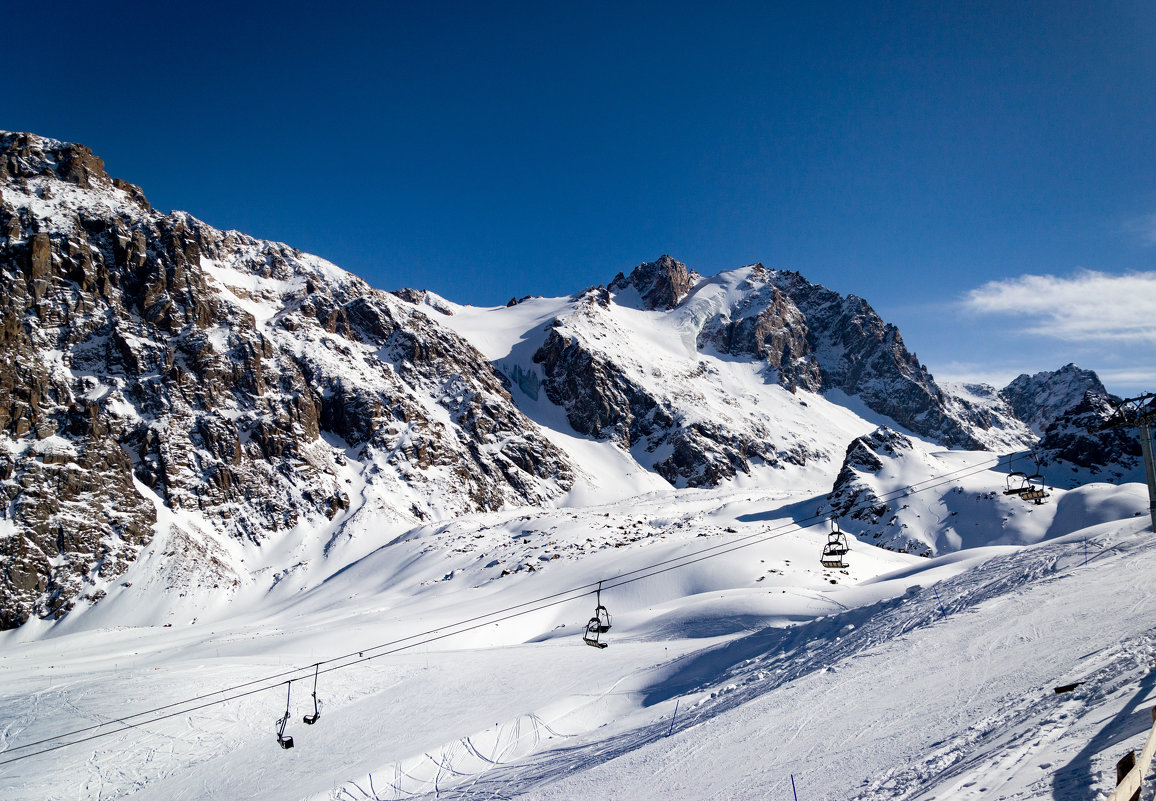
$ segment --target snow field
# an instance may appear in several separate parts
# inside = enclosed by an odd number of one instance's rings
[[[594,604],[593,595],[388,655],[320,676],[321,721],[303,726],[300,715],[312,711],[308,673],[292,685],[291,751],[276,748],[272,723],[284,712],[279,688],[0,767],[0,796],[7,798],[488,798],[520,794],[542,798],[775,797],[794,774],[801,798],[866,799],[953,797],[997,786],[1006,798],[1056,798],[1049,780],[1086,793],[1102,786],[1122,741],[1099,723],[1138,701],[1131,683],[1143,677],[1153,597],[1144,584],[1156,571],[1156,554],[1143,535],[1144,520],[1131,518],[1032,546],[983,548],[928,560],[853,543],[848,574],[820,569],[816,557],[826,529],[785,533],[775,539],[603,592],[615,620],[604,651],[584,647],[579,633]],[[668,495],[588,509],[480,516],[473,524],[488,548],[527,531],[520,541],[584,541],[599,532],[599,548],[579,558],[548,559],[542,568],[495,577],[483,554],[446,552],[438,536],[456,539],[469,521],[428,526],[370,553],[315,587],[171,628],[82,628],[33,641],[6,634],[0,654],[2,740],[9,747],[467,619],[740,537],[792,516],[749,490],[689,494],[681,507]],[[661,533],[615,548],[610,542],[653,522]],[[1050,686],[1091,677],[1097,682],[1053,700]],[[1091,489],[1088,498],[1109,503],[1113,489]],[[1123,733],[1136,729],[1136,715],[1123,716]],[[1104,747],[1076,759],[1096,741]]]

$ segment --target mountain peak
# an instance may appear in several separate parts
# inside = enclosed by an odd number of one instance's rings
[[[612,291],[620,292],[624,290],[634,289],[638,293],[641,307],[651,310],[669,310],[677,306],[701,278],[698,273],[688,270],[685,264],[674,259],[665,253],[657,261],[639,264],[627,277],[620,271],[607,287]],[[636,305],[620,298],[615,300],[621,305]]]
[[[1048,424],[1082,402],[1086,393],[1090,391],[1099,396],[1107,396],[1108,392],[1094,371],[1081,369],[1075,363],[1070,363],[1054,371],[1042,371],[1031,375],[1021,374],[1000,391],[1000,395],[1012,408],[1018,417],[1032,427],[1039,435]]]
[[[83,189],[114,187],[125,192],[133,203],[148,211],[151,207],[140,187],[109,175],[101,158],[97,156],[85,145],[64,142],[30,133],[0,131],[0,183],[13,183],[26,186],[30,180],[47,178],[56,179]]]
[[[108,184],[113,181],[105,169],[103,160],[93,154],[90,148],[83,145],[62,142],[22,132],[0,132],[0,178],[20,180],[51,174],[63,181],[85,188],[100,184]]]

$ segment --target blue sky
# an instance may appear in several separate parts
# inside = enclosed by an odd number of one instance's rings
[[[705,274],[758,261],[868,299],[938,376],[1006,381],[1020,372],[1054,369],[1071,360],[1099,371],[1117,393],[1156,389],[1153,320],[1156,310],[1156,103],[1156,10],[1149,2],[865,3],[582,3],[148,4],[108,2],[9,5],[0,50],[6,76],[1,126],[89,144],[116,175],[142,185],[155,207],[184,209],[214,225],[283,241],[330,259],[381,288],[424,287],[461,302],[492,305],[523,294],[565,295],[667,252]]]

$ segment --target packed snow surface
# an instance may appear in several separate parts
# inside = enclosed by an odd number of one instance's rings
[[[112,625],[97,606],[67,626],[34,623],[0,637],[0,762],[61,743],[21,747],[62,733],[99,726],[69,738],[108,735],[0,766],[0,798],[13,799],[731,798],[790,798],[792,778],[800,799],[1095,798],[1107,789],[1116,759],[1144,740],[1154,688],[1156,551],[1143,509],[1143,487],[1083,487],[1079,506],[1066,510],[1062,493],[1034,511],[1019,544],[974,547],[931,560],[853,542],[847,570],[824,570],[816,560],[828,526],[813,514],[822,496],[742,490],[656,492],[599,506],[481,515],[409,530],[373,548],[322,580],[239,601],[218,613],[201,603],[196,621],[158,589],[151,598],[152,625]],[[581,638],[599,580],[614,620],[604,649],[588,648]],[[273,724],[286,710],[286,678],[293,678],[287,727],[296,747],[278,749]],[[311,727],[313,663],[324,662],[316,687],[322,717]],[[268,677],[221,704],[215,691]],[[124,580],[145,581],[147,557]],[[1086,683],[1061,696],[1052,687],[1078,681]],[[125,717],[172,704],[157,716]],[[1002,526],[990,539],[1013,541]],[[1092,516],[1127,515],[1087,525]],[[245,559],[242,548],[221,558]]]

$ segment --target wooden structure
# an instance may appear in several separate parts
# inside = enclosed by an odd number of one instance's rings
[[[1139,801],[1144,776],[1147,772],[1156,751],[1156,725],[1150,731],[1138,761],[1135,756],[1135,752],[1131,751],[1117,763],[1117,785],[1107,801]],[[1156,707],[1152,708],[1154,724],[1156,724]]]

